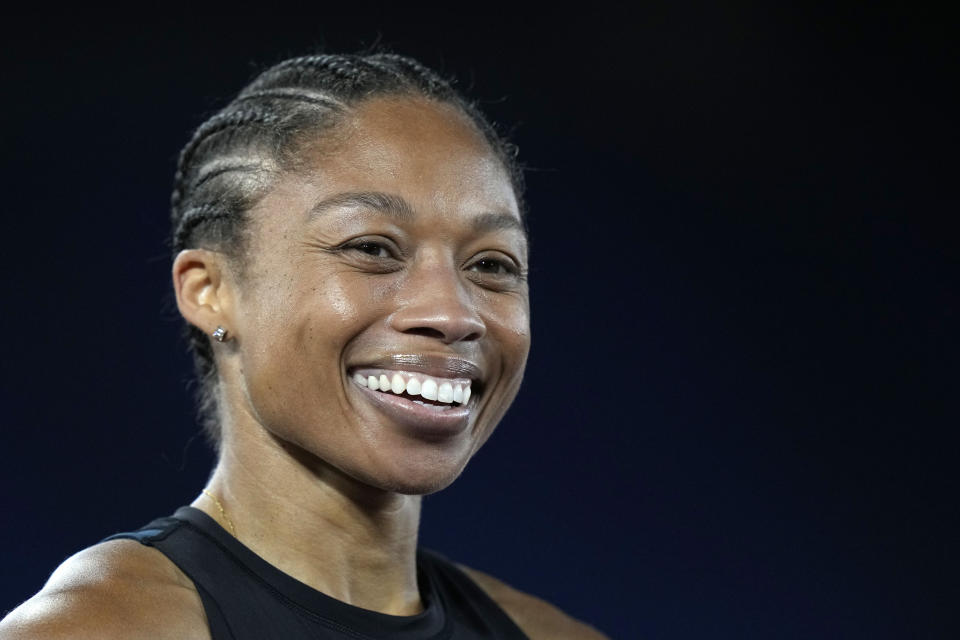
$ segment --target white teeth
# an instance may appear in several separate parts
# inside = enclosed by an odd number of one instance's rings
[[[392,378],[390,387],[391,391],[395,394],[401,394],[404,392],[406,385],[403,378],[400,374],[394,374]]]
[[[439,402],[450,403],[453,401],[453,388],[451,384],[446,381],[439,386],[437,394],[437,399]]]
[[[424,407],[425,408],[435,412],[440,412],[444,411],[448,409],[448,407],[441,405],[435,405],[431,404],[418,400],[414,400],[413,402]]]
[[[391,379],[385,374],[364,376],[360,373],[353,373],[353,380],[359,385],[376,391],[391,392],[397,395],[407,394],[411,396],[421,395],[423,399],[449,404],[467,405],[471,395],[470,385],[457,384],[447,381],[439,381],[429,378],[423,380],[411,376],[407,378],[409,374],[393,373]]]
[[[430,400],[438,400],[438,386],[433,380],[427,379],[422,384],[420,395],[424,398]]]
[[[409,378],[411,379],[407,382],[406,391],[409,395],[421,395],[421,382],[416,378]]]

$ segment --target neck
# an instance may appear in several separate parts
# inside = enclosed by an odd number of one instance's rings
[[[422,611],[416,575],[416,551],[421,497],[403,495],[377,489],[358,482],[292,445],[280,443],[258,429],[249,443],[235,437],[225,441],[220,459],[206,488],[220,503],[202,494],[192,503],[230,531],[228,519],[235,529],[232,533],[246,546],[285,573],[330,596],[356,606],[393,615],[411,615]]]

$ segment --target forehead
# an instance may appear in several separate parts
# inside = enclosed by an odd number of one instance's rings
[[[327,194],[338,191],[379,191],[401,195],[419,209],[493,209],[511,212],[519,218],[518,205],[507,170],[469,118],[454,106],[419,97],[400,96],[371,99],[356,106],[336,128],[314,141],[307,140],[298,177],[308,181]]]

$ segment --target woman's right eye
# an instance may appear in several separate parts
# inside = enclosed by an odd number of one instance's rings
[[[353,249],[374,257],[383,258],[387,258],[392,257],[388,248],[383,244],[371,241],[361,241],[347,246],[347,248]]]
[[[393,242],[385,238],[362,237],[347,241],[332,250],[336,252],[348,254],[352,254],[358,258],[365,260],[371,258],[378,260],[394,259],[400,255],[400,251]]]

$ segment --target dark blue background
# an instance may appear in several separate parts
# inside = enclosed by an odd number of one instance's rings
[[[492,440],[453,487],[426,500],[422,542],[553,602],[618,638],[948,638],[957,629],[957,326],[957,106],[949,97],[957,76],[955,22],[929,9],[777,8],[723,3],[645,5],[647,9],[535,13],[481,5],[438,11],[353,6],[291,14],[277,7],[201,17],[171,9],[166,16],[41,16],[8,20],[3,35],[3,254],[0,611],[37,591],[53,567],[74,551],[193,500],[212,462],[193,422],[188,362],[171,298],[164,236],[174,161],[191,130],[242,86],[260,65],[315,50],[352,51],[378,41],[454,75],[493,117],[512,129],[529,172],[534,344],[523,392]]]

